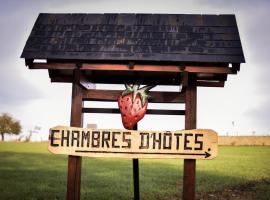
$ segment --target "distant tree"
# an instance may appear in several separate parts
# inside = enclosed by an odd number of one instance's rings
[[[3,142],[4,140],[4,134],[13,134],[18,135],[21,131],[22,128],[20,122],[12,118],[9,114],[5,113],[4,113],[0,115],[0,132],[2,139]]]

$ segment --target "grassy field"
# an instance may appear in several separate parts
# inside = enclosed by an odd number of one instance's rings
[[[46,151],[47,144],[43,143],[24,143],[0,142],[0,200],[10,199],[14,200],[31,199],[45,200],[56,199],[65,199],[67,162],[67,156],[57,155],[53,155]],[[208,161],[197,161],[197,199],[270,199],[270,147],[219,147],[219,154],[218,158]],[[84,158],[82,170],[81,199],[107,200],[110,199],[132,199],[133,195],[132,174],[132,161],[127,159],[108,159]],[[140,179],[141,199],[145,200],[168,199],[180,199],[182,191],[182,177],[183,160],[140,160]]]

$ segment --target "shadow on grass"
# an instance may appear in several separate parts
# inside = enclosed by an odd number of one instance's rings
[[[67,156],[62,156],[49,154],[27,153],[0,152],[0,187],[1,199],[10,199],[14,200],[19,199],[36,199],[40,200],[55,199],[65,199],[66,190],[67,160]],[[124,159],[105,159],[87,158],[83,159],[81,192],[81,199],[93,199],[97,200],[106,199],[133,199],[133,186],[132,161]],[[141,199],[149,200],[154,199],[181,199],[182,192],[183,164],[183,160],[140,160],[140,181]],[[197,170],[197,188],[198,192],[218,191],[235,184],[247,181],[244,177],[240,178],[231,176],[210,170]]]

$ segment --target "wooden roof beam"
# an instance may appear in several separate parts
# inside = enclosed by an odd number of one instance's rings
[[[77,67],[76,63],[33,63],[27,66],[29,66],[29,69],[46,69],[51,70],[49,69],[56,70],[72,70],[77,68]]]
[[[135,64],[132,68],[127,64],[91,64],[83,63],[80,69],[83,70],[107,71],[133,71],[156,72],[169,72],[178,73],[182,72],[197,73],[201,73],[224,74],[236,74],[238,70],[234,70],[233,68],[218,66],[188,66],[182,67],[184,66],[168,65],[149,65]],[[78,67],[76,63],[33,63],[28,67],[31,69],[44,69],[67,70],[72,70]]]
[[[200,66],[186,66],[185,68],[185,72],[186,71],[190,73],[201,73],[218,74],[236,74],[236,72],[234,72],[231,68],[227,67],[223,67],[207,66],[202,67]]]
[[[82,64],[82,70],[89,70],[108,71],[136,71],[155,72],[183,72],[184,68],[180,66],[172,65],[147,65],[137,64],[133,64],[132,67],[128,64]]]
[[[198,87],[224,87],[225,83],[221,81],[197,81],[196,84]]]
[[[205,74],[201,73],[197,73],[197,80],[204,81],[227,81],[227,74],[211,74],[203,73]]]

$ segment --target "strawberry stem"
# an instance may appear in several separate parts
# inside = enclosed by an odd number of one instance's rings
[[[147,85],[141,88],[140,89],[140,85],[138,84],[131,85],[125,84],[125,86],[126,90],[122,92],[122,96],[125,96],[131,93],[133,93],[132,96],[132,102],[133,104],[135,100],[137,95],[139,95],[142,104],[142,108],[144,106],[146,102],[150,97],[148,94],[149,90],[150,90],[157,85]]]

